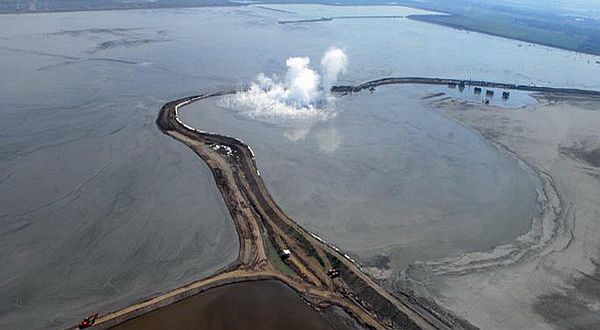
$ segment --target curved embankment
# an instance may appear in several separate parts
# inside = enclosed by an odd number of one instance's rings
[[[251,148],[239,139],[209,132],[199,131],[181,122],[177,116],[179,108],[202,99],[232,94],[237,90],[229,90],[220,92],[197,95],[170,102],[162,107],[156,122],[161,131],[190,147],[210,168],[234,222],[238,236],[240,248],[236,261],[216,274],[98,318],[95,328],[108,328],[215,287],[239,282],[272,279],[280,280],[292,288],[316,308],[338,305],[368,328],[434,329],[467,328],[471,326],[438,308],[430,309],[409,295],[396,296],[387,291],[361,270],[360,266],[334,246],[307,231],[287,216],[274,201],[261,178]],[[335,92],[355,92],[385,84],[432,84],[437,85],[458,84],[517,89],[544,92],[600,96],[600,92],[583,90],[522,86],[496,83],[465,81],[450,79],[407,77],[378,79],[355,86],[336,86],[331,89]],[[282,264],[276,252],[288,249],[292,251],[291,257]],[[332,279],[327,272],[334,267],[340,272],[340,276]]]
[[[408,296],[394,296],[365,274],[350,257],[312,233],[308,232],[287,216],[274,201],[260,177],[252,149],[239,139],[209,132],[199,131],[181,122],[177,115],[179,108],[202,99],[235,93],[231,90],[221,92],[197,95],[170,102],[164,105],[156,122],[161,131],[183,143],[193,150],[210,168],[234,222],[240,244],[239,256],[233,264],[213,276],[156,296],[150,299],[100,317],[94,327],[109,328],[131,319],[212,288],[237,282],[273,279],[284,282],[316,308],[323,308],[333,305],[339,306],[366,327],[376,329],[394,328],[405,329],[446,329],[468,326],[445,314],[430,311]],[[291,250],[291,257],[282,263],[277,253],[285,249]],[[331,278],[328,272],[333,268],[339,271],[340,277]]]
[[[529,85],[521,85],[505,83],[493,82],[478,80],[465,80],[441,78],[417,77],[391,77],[389,78],[384,78],[368,81],[359,85],[353,86],[334,86],[331,91],[340,93],[349,92],[358,92],[362,90],[383,85],[398,84],[415,84],[438,85],[472,86],[513,90],[562,94],[567,94],[583,96],[596,96],[600,97],[600,91],[570,88],[560,88]]]
[[[557,245],[568,245],[572,240],[573,214],[571,205],[565,202],[552,177],[545,170],[534,164],[527,163],[504,146],[490,139],[491,143],[499,150],[514,158],[524,170],[533,172],[540,179],[540,187],[538,191],[538,203],[540,207],[540,212],[534,216],[530,230],[511,242],[498,246],[487,252],[475,252],[436,261],[420,262],[415,263],[411,267],[425,267],[429,271],[437,275],[455,275],[473,272],[480,272],[488,269],[520,263],[538,254],[543,253],[544,249]],[[471,86],[535,92],[550,95],[600,98],[600,91],[570,88],[562,88],[513,84],[475,80],[466,80],[439,78],[417,77],[392,77],[373,80],[354,86],[334,86],[331,90],[342,94],[358,92],[383,85],[402,84],[415,84],[461,86]]]

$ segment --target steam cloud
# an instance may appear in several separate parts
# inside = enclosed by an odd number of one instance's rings
[[[330,106],[333,99],[330,94],[330,88],[337,81],[339,74],[345,72],[347,65],[347,57],[342,49],[331,47],[326,51],[321,60],[321,68],[320,73],[310,68],[310,59],[306,57],[291,57],[286,60],[287,72],[283,81],[279,80],[276,76],[269,77],[261,73],[247,91],[236,94],[224,100],[224,106],[239,111],[253,118],[271,121],[279,121],[287,119],[326,119],[335,114]]]
[[[330,48],[324,55],[321,60],[321,65],[323,69],[323,88],[328,94],[335,81],[337,83],[338,75],[345,72],[347,65],[347,57],[345,53],[341,49],[337,48]]]

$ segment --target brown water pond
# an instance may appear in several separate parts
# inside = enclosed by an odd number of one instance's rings
[[[275,281],[262,281],[233,284],[213,289],[178,303],[129,321],[115,328],[121,330],[184,329],[286,329],[319,330],[332,329],[341,330],[360,329],[356,322],[340,309],[336,307],[330,308],[326,311],[318,312],[308,305],[291,289],[281,282]]]

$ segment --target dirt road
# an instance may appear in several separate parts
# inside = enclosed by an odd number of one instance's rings
[[[334,246],[307,231],[286,215],[274,201],[259,174],[252,149],[241,140],[223,135],[200,131],[187,125],[179,120],[178,112],[181,107],[203,99],[235,93],[234,89],[219,92],[197,95],[169,102],[162,107],[156,122],[161,131],[188,146],[208,165],[234,222],[238,234],[240,249],[236,261],[215,275],[192,283],[98,318],[95,328],[109,328],[128,320],[216,287],[239,282],[271,279],[280,280],[292,288],[315,307],[339,306],[367,327],[377,329],[391,328],[406,329],[434,329],[471,328],[469,324],[437,309],[433,310],[421,304],[412,296],[394,296],[361,270],[360,266]],[[576,90],[447,79],[414,77],[376,79],[357,86],[337,86],[331,89],[340,93],[355,92],[381,85],[394,84],[429,84],[472,85],[523,90],[548,91],[570,94],[599,95],[597,91]],[[291,256],[283,262],[278,254],[285,249],[291,250]],[[339,271],[339,277],[331,278],[328,271],[334,269]]]
[[[334,305],[341,307],[367,328],[380,329],[392,328],[401,329],[450,329],[458,326],[454,321],[435,314],[404,297],[399,298],[391,294],[363,272],[353,260],[333,246],[323,241],[317,236],[307,231],[286,215],[274,201],[261,178],[251,148],[239,139],[212,133],[199,131],[181,122],[177,115],[179,108],[202,99],[230,94],[236,91],[225,91],[216,93],[198,95],[170,102],[164,105],[156,122],[161,131],[188,146],[209,166],[233,220],[238,234],[240,250],[235,262],[219,273],[125,308],[99,317],[94,328],[109,328],[141,315],[171,304],[212,288],[233,283],[270,279],[279,280],[291,287],[313,306],[322,308]],[[283,262],[278,254],[285,249],[291,250],[291,256]],[[327,272],[333,268],[341,272],[339,277],[331,278]]]

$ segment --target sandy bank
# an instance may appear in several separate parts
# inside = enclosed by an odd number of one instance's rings
[[[574,327],[591,328],[600,326],[598,315],[600,303],[600,294],[596,261],[598,257],[600,202],[600,170],[595,162],[597,151],[600,146],[598,135],[600,124],[600,100],[596,98],[568,97],[547,94],[537,95],[538,103],[522,109],[503,109],[455,100],[445,100],[432,103],[434,107],[449,117],[477,131],[497,147],[516,156],[537,173],[544,184],[544,188],[539,195],[546,208],[543,216],[533,222],[531,231],[526,235],[518,238],[508,250],[501,247],[491,252],[483,252],[421,265],[418,276],[429,281],[428,287],[444,305],[483,329],[529,328],[542,329],[555,327],[564,328]]]

